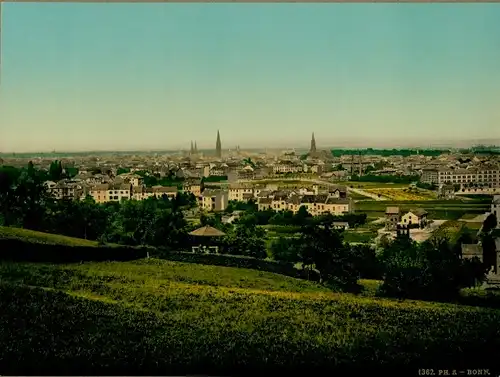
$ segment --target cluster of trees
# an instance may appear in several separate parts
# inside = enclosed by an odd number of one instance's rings
[[[417,182],[416,185],[416,187],[423,189],[430,190],[436,190],[438,189],[437,185],[433,184],[434,183],[429,183]]]
[[[0,169],[0,225],[19,227],[102,242],[135,246],[146,245],[161,247],[174,250],[186,250],[196,241],[188,234],[198,226],[189,224],[184,217],[183,210],[196,207],[196,199],[192,194],[179,192],[173,200],[165,196],[158,199],[154,197],[141,201],[130,200],[119,202],[96,203],[90,196],[81,201],[65,200],[55,200],[45,188],[44,183],[47,179],[46,173],[35,169],[31,163],[27,169]],[[213,225],[227,234],[219,243],[225,253],[262,258],[266,257],[265,231],[258,227],[254,217],[249,216],[236,225],[222,224],[221,215],[213,217],[201,217],[202,225]]]
[[[295,263],[302,263],[304,268],[315,268],[320,274],[322,281],[350,289],[357,287],[358,278],[380,279],[384,281],[378,293],[389,296],[403,298],[426,299],[455,299],[462,288],[473,286],[484,280],[489,264],[480,262],[479,259],[462,259],[458,247],[444,238],[434,239],[418,244],[402,234],[394,240],[387,242],[378,250],[368,244],[350,245],[343,241],[342,233],[327,226],[312,226],[308,225],[303,227],[300,238],[279,238],[271,243],[271,252],[274,259]]]
[[[75,177],[78,173],[78,168],[67,166],[63,167],[61,161],[56,160],[51,163],[48,170],[35,169],[33,162],[29,162],[27,167],[23,167],[19,168],[11,166],[0,166],[0,174],[8,178],[12,181],[16,181],[21,175],[30,173],[32,175],[36,171],[37,180],[38,179],[43,182],[48,181],[58,181],[62,179]]]
[[[188,241],[187,233],[191,230],[183,217],[182,210],[196,205],[196,199],[192,194],[180,192],[174,199],[165,197],[158,199],[154,197],[144,201],[111,202],[99,204],[89,197],[82,201],[62,200],[55,200],[46,189],[44,182],[47,178],[45,172],[35,169],[31,163],[27,169],[0,169],[0,225],[13,226],[99,241],[133,245],[168,246],[172,248],[184,247]],[[54,163],[54,169],[58,168]]]
[[[334,149],[330,151],[334,157],[340,157],[343,155],[362,155],[369,156],[371,155],[388,157],[391,156],[400,156],[407,157],[418,154],[426,156],[437,157],[443,154],[451,153],[449,150],[420,149],[376,149],[369,148],[365,149]]]
[[[216,240],[211,240],[211,244],[216,244],[221,249],[223,253],[231,255],[240,255],[263,259],[267,257],[266,237],[265,230],[259,227],[252,217],[243,218],[233,224],[223,223],[221,214],[217,214],[210,216],[201,215],[200,222],[202,226],[208,225],[225,232],[225,236]]]

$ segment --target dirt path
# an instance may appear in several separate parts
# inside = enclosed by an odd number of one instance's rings
[[[388,199],[384,197],[379,197],[378,195],[368,192],[364,190],[355,188],[347,187],[347,190],[355,193],[361,195],[366,196],[374,200],[379,201],[384,201]]]
[[[483,223],[486,218],[488,214],[482,214],[470,219],[460,219],[460,221],[468,222],[479,223]]]

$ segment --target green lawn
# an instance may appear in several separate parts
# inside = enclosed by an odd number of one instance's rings
[[[478,214],[472,213],[468,213],[464,214],[460,220],[470,220],[475,218],[479,215]]]
[[[63,373],[84,375],[88,373],[167,374],[233,374],[237,367],[247,372],[259,370],[288,371],[305,365],[309,368],[348,367],[413,366],[445,364],[457,366],[457,360],[470,360],[486,368],[489,351],[500,347],[500,310],[413,301],[400,301],[330,292],[324,287],[305,281],[253,270],[179,263],[152,259],[132,262],[90,263],[63,266],[1,263],[0,268],[2,279],[0,286],[0,360],[15,360],[2,374],[41,373],[53,373],[56,366]],[[378,282],[363,282],[368,294],[376,289]]]
[[[353,231],[347,230],[349,231],[344,232],[344,239],[346,242],[353,243],[370,243],[374,242],[376,237],[377,237],[377,232],[369,231],[363,232],[357,231]]]
[[[475,215],[476,216],[489,210],[489,204],[479,201],[461,201],[457,200],[451,201],[438,200],[418,201],[382,201],[368,200],[355,203],[354,208],[356,212],[365,213],[370,217],[379,217],[384,216],[386,208],[392,206],[396,206],[400,207],[402,211],[406,211],[416,208],[421,208],[426,210],[429,214],[429,219],[438,219],[457,220],[461,218],[466,214],[469,216]]]
[[[482,223],[480,222],[461,222],[466,228],[474,232],[476,232],[482,227]]]

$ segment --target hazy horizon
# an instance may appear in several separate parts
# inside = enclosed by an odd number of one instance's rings
[[[479,145],[492,146],[496,146],[500,145],[500,138],[493,140],[479,140],[475,143],[465,141],[457,143],[411,144],[378,145],[368,144],[346,145],[317,145],[317,150],[348,149],[408,149],[451,149],[468,148]],[[148,152],[153,153],[159,153],[163,152],[176,153],[182,151],[188,152],[191,147],[186,147],[177,149],[167,148],[145,148],[95,149],[89,148],[85,149],[65,150],[35,150],[0,151],[0,156],[10,155],[14,154],[18,155],[29,154],[33,155],[42,154],[46,155],[57,154],[115,153],[144,153]],[[267,150],[271,151],[292,149],[296,151],[303,151],[305,152],[309,150],[309,145],[296,145],[280,146],[268,147],[251,146],[246,148],[240,147],[241,151],[263,151]],[[216,148],[207,147],[197,149],[201,152],[214,152]],[[224,151],[235,150],[235,147],[225,147],[223,144],[222,149]]]
[[[500,6],[492,4],[162,4],[2,3],[2,58],[0,96],[0,152],[9,153],[145,150],[170,150],[189,149],[191,140],[197,142],[199,150],[215,148],[216,131],[220,130],[223,148],[307,148],[313,131],[319,147],[372,148],[460,146],[500,139],[500,114],[495,107],[500,101],[500,73],[497,67],[500,60]]]

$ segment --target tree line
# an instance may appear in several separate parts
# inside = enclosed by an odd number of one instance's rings
[[[449,150],[423,149],[378,149],[368,148],[366,149],[332,149],[331,152],[334,157],[340,157],[344,155],[360,155],[371,156],[369,155],[386,157],[393,156],[400,156],[407,157],[418,154],[426,156],[437,157],[443,154],[451,153]]]
[[[358,288],[357,282],[359,278],[383,280],[378,290],[379,294],[392,297],[437,300],[450,300],[457,299],[462,288],[472,287],[484,281],[486,274],[494,263],[492,255],[496,253],[490,249],[488,260],[481,262],[478,258],[464,259],[461,254],[461,240],[454,244],[444,237],[431,239],[420,244],[403,235],[399,235],[393,240],[387,240],[379,249],[367,244],[350,245],[343,241],[343,232],[327,226],[314,226],[306,225],[301,231],[300,238],[287,238],[281,237],[271,243],[271,253],[274,259],[294,263],[302,263],[304,268],[315,268],[320,274],[322,281],[351,290]],[[485,239],[491,240],[491,236],[485,236]]]

